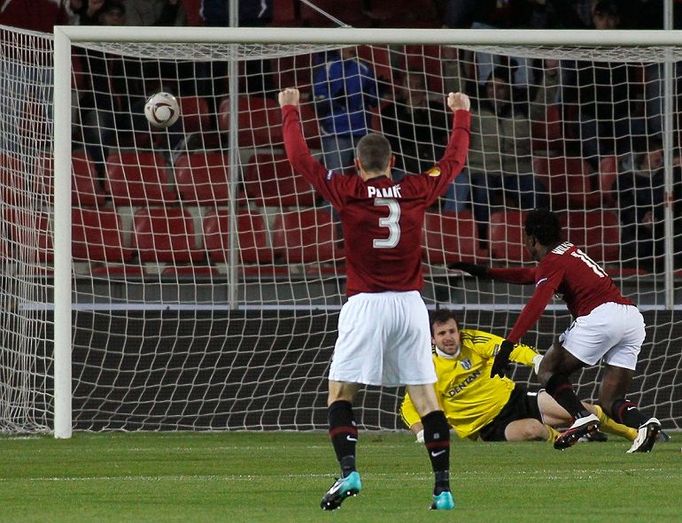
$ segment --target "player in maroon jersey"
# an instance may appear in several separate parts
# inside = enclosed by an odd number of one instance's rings
[[[557,215],[547,210],[537,209],[528,213],[524,226],[524,243],[533,259],[539,262],[535,268],[491,268],[465,263],[456,263],[449,266],[480,277],[487,277],[511,283],[535,284],[535,291],[497,353],[491,374],[503,375],[509,363],[509,355],[518,341],[539,318],[554,294],[565,300],[574,320],[545,355],[540,365],[538,378],[549,394],[575,418],[573,425],[556,439],[554,445],[558,450],[570,447],[581,438],[599,427],[599,418],[584,409],[573,389],[569,376],[582,367],[594,365],[603,359],[605,367],[599,393],[599,403],[605,412],[617,422],[638,429],[638,434],[628,452],[647,452],[651,450],[661,429],[660,421],[654,417],[647,419],[632,402],[625,399],[645,336],[645,325],[641,314],[631,300],[623,296],[612,280],[602,268],[573,244],[563,241],[561,226]]]
[[[455,507],[449,484],[449,426],[434,392],[435,372],[432,364],[428,312],[420,294],[423,285],[421,240],[426,208],[434,203],[464,166],[469,143],[470,103],[467,95],[450,93],[446,102],[454,114],[452,134],[442,159],[426,173],[406,177],[397,183],[392,180],[391,171],[394,161],[389,142],[384,136],[371,133],[361,138],[357,145],[355,163],[358,174],[350,176],[329,171],[311,156],[302,134],[298,109],[299,91],[288,87],[278,95],[282,109],[285,149],[294,171],[305,177],[338,212],[344,231],[348,298],[339,315],[338,334],[329,374],[328,410],[330,438],[341,468],[341,476],[322,498],[321,507],[326,510],[337,509],[346,497],[357,494],[362,486],[355,462],[358,433],[351,404],[361,384],[395,386],[406,385],[423,423],[425,443],[435,476],[432,509],[447,510]]]

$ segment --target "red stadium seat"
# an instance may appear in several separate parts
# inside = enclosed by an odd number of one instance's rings
[[[425,234],[424,239],[426,260],[431,264],[447,264],[458,261],[473,263],[480,262],[484,252],[480,249],[476,224],[471,211],[461,211],[457,213],[435,213],[427,212],[425,216]]]
[[[594,210],[590,211],[576,211],[563,212],[560,217],[564,228],[567,240],[574,244],[581,249],[596,262],[605,263],[618,262],[620,251],[620,226],[617,215],[611,211]]]
[[[303,133],[309,148],[320,148],[320,138],[321,134],[315,110],[311,103],[304,103],[299,106],[299,110]]]
[[[281,119],[281,110],[274,100],[253,96],[240,96],[238,102],[238,120],[239,130],[238,139],[240,147],[246,147],[271,146],[283,143]],[[224,131],[230,130],[230,103],[229,98],[224,98],[220,104],[219,109],[219,128]]]
[[[169,183],[168,166],[164,157],[157,153],[140,151],[114,151],[107,157],[105,187],[116,205],[140,206],[155,205],[177,201],[177,196]]]
[[[204,252],[197,247],[197,236],[194,229],[193,219],[189,212],[181,208],[171,208],[153,207],[138,209],[134,216],[134,245],[139,254],[139,260],[143,262],[180,264],[201,261]]]
[[[75,262],[126,262],[132,258],[133,251],[123,245],[118,217],[113,209],[100,208],[73,208],[72,213],[72,255]],[[53,212],[13,209],[5,212],[5,219],[8,224],[9,244],[16,246],[15,252],[16,258],[30,265],[37,263],[52,263],[54,259],[53,236]]]
[[[491,259],[502,262],[517,263],[523,263],[533,261],[525,246],[523,240],[523,226],[526,214],[522,211],[497,211],[490,215],[489,235],[490,255]]]
[[[210,118],[208,102],[205,98],[194,96],[184,96],[178,98],[180,109],[181,119],[184,133],[191,133],[206,130],[210,128]]]
[[[72,212],[72,253],[74,260],[84,260],[92,262],[122,263],[131,260],[134,250],[123,245],[120,223],[116,211],[110,208],[95,209],[89,208],[74,208]]]
[[[299,55],[289,56],[284,56],[272,59],[271,65],[271,69],[276,72],[275,81],[275,88],[280,90],[289,87],[296,86],[303,92],[312,92],[312,87],[313,55],[308,53]]]
[[[591,169],[589,163],[580,158],[559,156],[555,157],[537,157],[533,159],[534,174],[542,181],[550,195],[553,207],[557,209],[576,208],[580,209],[597,208],[601,205],[601,197],[599,191],[591,189],[590,173]]]
[[[97,177],[96,168],[83,149],[72,152],[72,206],[97,206],[103,204],[106,196]],[[36,158],[36,171],[34,191],[42,196],[46,205],[51,205],[53,201],[54,167],[54,163],[52,155]]]
[[[0,152],[0,196],[5,204],[10,205],[27,205],[33,198],[30,191],[28,189],[25,172],[24,163],[20,156],[9,153],[4,153]]]
[[[288,160],[285,155],[256,154],[252,156],[247,167],[244,182],[245,193],[250,202],[259,207],[273,206],[278,207],[297,206],[301,207],[312,206],[317,198],[315,192],[307,181],[300,175],[294,173]]]
[[[331,209],[304,209],[299,211],[287,211],[277,215],[274,224],[273,247],[277,253],[281,254],[288,263],[326,263],[338,261],[343,257],[338,245],[336,230],[336,224],[333,219]]]
[[[366,0],[366,15],[372,19],[374,25],[378,27],[433,28],[442,27],[442,17],[439,17],[435,4],[432,0],[393,0],[389,2],[378,0]]]
[[[34,266],[38,263],[47,263],[53,261],[53,213],[46,208],[37,210],[33,208],[23,207],[6,207],[3,214],[4,222],[4,228],[3,232],[7,234],[8,245],[7,254],[12,252],[15,260],[19,261],[21,265]]]
[[[533,151],[547,151],[563,153],[563,139],[561,115],[561,106],[556,104],[546,106],[545,117],[543,120],[536,120],[532,121],[532,143]]]
[[[72,158],[73,182],[72,205],[77,206],[98,206],[104,203],[106,196],[97,175],[94,163],[89,158],[84,150],[73,151]]]
[[[272,248],[268,244],[268,234],[262,214],[242,212],[237,215],[237,229],[238,233],[237,244],[239,251],[239,261],[243,264],[260,263],[258,264],[272,263],[274,256]],[[229,211],[225,209],[219,209],[208,214],[204,220],[204,244],[210,260],[215,263],[227,263],[229,256],[230,235],[229,222]]]
[[[219,152],[194,152],[187,154],[183,154],[176,160],[174,168],[176,186],[180,195],[180,199],[193,205],[227,205],[229,201],[229,158]]]
[[[297,8],[296,4],[299,0],[273,0],[273,16],[272,25],[275,27],[300,27],[301,23],[300,16],[300,7]],[[292,85],[299,85],[297,84],[289,84]]]
[[[370,65],[377,80],[388,84],[392,84],[394,80],[394,74],[393,67],[391,63],[391,55],[388,46],[374,45],[362,45],[357,48],[358,57]]]
[[[353,27],[360,27],[367,26],[369,21],[363,12],[363,0],[346,0],[342,1],[334,0],[315,0],[314,5],[322,11],[321,12],[302,2],[300,4],[300,9],[302,25],[306,27],[335,27],[339,24],[325,14],[327,14]]]

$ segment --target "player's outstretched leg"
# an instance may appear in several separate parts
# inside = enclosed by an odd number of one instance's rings
[[[344,500],[351,496],[355,496],[362,490],[362,484],[360,476],[357,471],[353,471],[348,476],[337,479],[323,497],[320,505],[323,510],[334,510],[339,508]]]
[[[661,426],[660,422],[657,418],[652,417],[639,427],[638,433],[631,447],[626,453],[645,452],[650,452],[658,438],[658,436],[661,431]]]
[[[562,450],[570,447],[577,443],[581,438],[598,429],[600,424],[599,419],[595,414],[589,414],[591,415],[576,418],[573,424],[556,438],[554,445],[554,449]]]

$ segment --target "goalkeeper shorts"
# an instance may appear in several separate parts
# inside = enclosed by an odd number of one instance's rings
[[[512,422],[520,419],[535,418],[542,422],[542,416],[538,404],[536,393],[529,393],[522,385],[516,384],[511,394],[509,399],[499,414],[479,431],[480,438],[484,441],[506,441],[505,432],[506,427]]]

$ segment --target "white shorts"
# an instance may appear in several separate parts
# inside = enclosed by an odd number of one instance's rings
[[[565,332],[560,335],[559,340],[565,349],[579,360],[590,365],[594,365],[602,359],[609,365],[635,370],[638,356],[645,337],[645,325],[642,315],[635,306],[612,303],[605,303],[592,310],[588,315],[577,318]]]
[[[350,297],[339,313],[338,333],[328,379],[335,381],[388,386],[431,384],[437,382],[432,358],[430,326],[428,312],[418,291],[401,292],[362,293]]]

